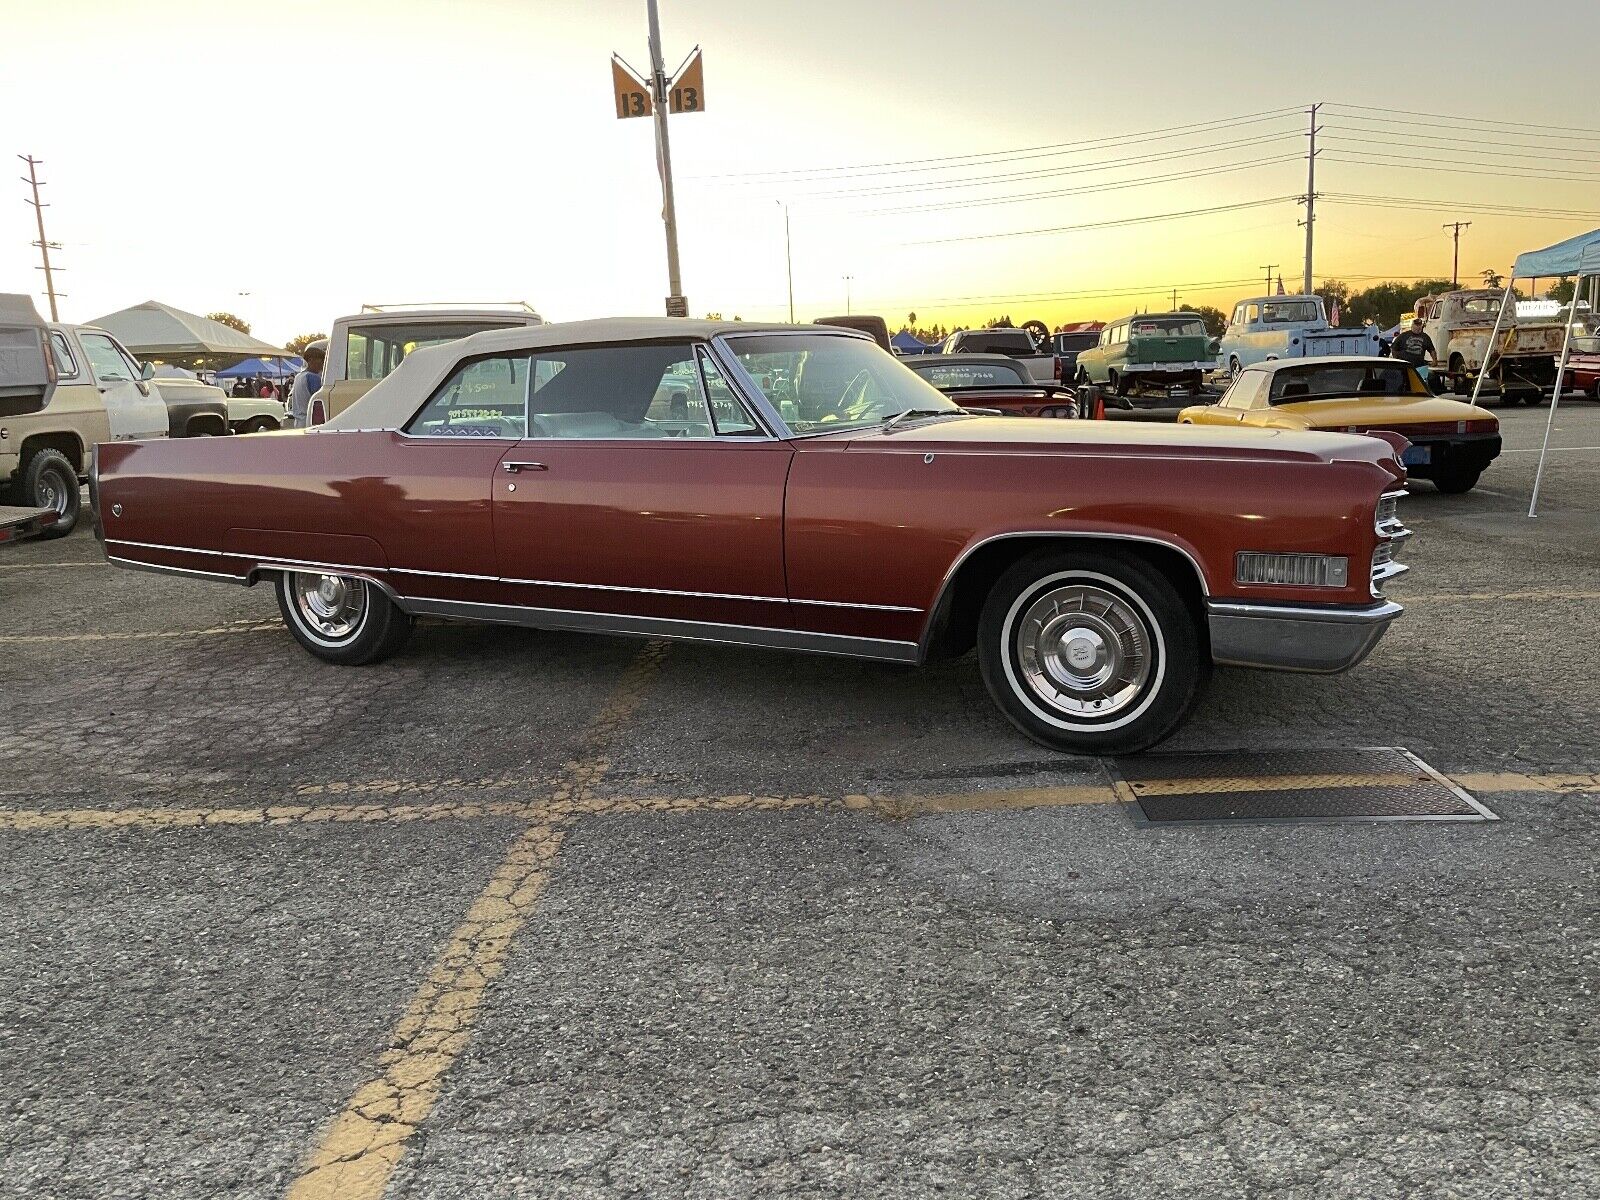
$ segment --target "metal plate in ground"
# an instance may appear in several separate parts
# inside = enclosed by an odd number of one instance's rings
[[[1152,754],[1108,762],[1119,792],[1140,824],[1161,825],[1228,823],[1323,823],[1420,821],[1494,821],[1496,815],[1410,752],[1398,747],[1378,748]]]

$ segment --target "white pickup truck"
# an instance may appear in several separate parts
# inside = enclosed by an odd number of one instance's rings
[[[1033,333],[1027,328],[1001,327],[958,331],[949,335],[938,352],[945,355],[965,353],[1002,354],[1022,364],[1035,382],[1049,384],[1057,383],[1056,356],[1048,342],[1042,350]]]
[[[1483,392],[1506,404],[1541,402],[1545,389],[1553,386],[1564,335],[1564,325],[1558,320],[1520,320],[1510,311],[1500,321],[1500,332],[1492,348],[1489,343],[1504,299],[1500,289],[1471,289],[1420,297],[1414,308],[1435,348],[1434,366],[1447,372],[1453,392],[1470,394],[1480,373],[1486,376]]]
[[[346,409],[390,373],[413,349],[440,344],[492,329],[511,328],[543,324],[542,318],[530,305],[522,302],[499,306],[450,306],[366,305],[359,314],[337,318],[332,327],[322,378],[322,387],[312,399],[307,424],[318,425]]]
[[[1247,299],[1237,304],[1218,344],[1217,357],[1231,380],[1244,368],[1263,361],[1316,356],[1376,356],[1380,352],[1378,331],[1374,326],[1346,329],[1331,327],[1320,295],[1276,295]]]

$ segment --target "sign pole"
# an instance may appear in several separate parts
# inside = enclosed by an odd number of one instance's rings
[[[647,0],[651,72],[657,156],[663,196],[662,217],[665,229],[669,283],[669,295],[666,302],[667,316],[687,316],[687,305],[682,293],[668,127],[668,83],[663,64],[657,0]]]

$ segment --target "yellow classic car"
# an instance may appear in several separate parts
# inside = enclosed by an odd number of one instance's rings
[[[1186,407],[1179,415],[1179,424],[1258,427],[1333,432],[1397,434],[1411,442],[1402,455],[1411,477],[1431,480],[1440,491],[1453,494],[1469,491],[1502,449],[1497,417],[1460,399],[1434,395],[1413,366],[1398,359],[1339,356],[1267,361],[1245,368],[1215,404]]]

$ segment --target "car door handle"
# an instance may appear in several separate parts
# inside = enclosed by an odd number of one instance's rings
[[[502,468],[509,473],[518,473],[523,470],[536,471],[543,471],[548,470],[548,466],[543,463],[531,461],[508,461],[502,461]]]

